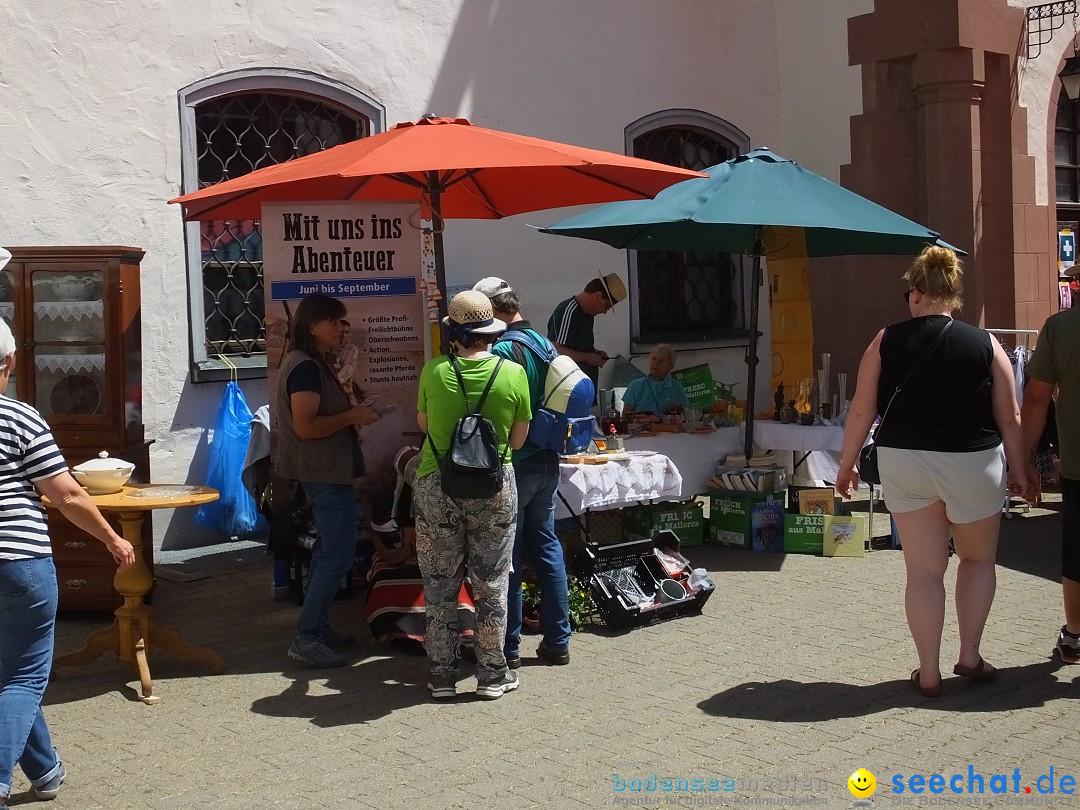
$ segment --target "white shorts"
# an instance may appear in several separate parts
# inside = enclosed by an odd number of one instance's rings
[[[1003,449],[999,447],[973,452],[945,452],[878,447],[878,458],[883,496],[891,512],[909,512],[929,506],[938,501],[944,503],[947,517],[951,523],[962,524],[981,520],[991,516],[1003,508],[1006,489],[1006,473]]]

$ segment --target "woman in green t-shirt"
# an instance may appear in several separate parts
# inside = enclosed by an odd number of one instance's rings
[[[458,674],[457,598],[467,565],[474,595],[476,614],[477,697],[493,699],[517,688],[517,674],[507,669],[503,648],[506,626],[507,591],[517,514],[516,486],[508,448],[519,449],[526,439],[531,412],[527,377],[521,365],[503,361],[480,411],[495,427],[504,464],[501,490],[488,498],[452,498],[443,493],[438,458],[445,457],[456,421],[467,413],[466,395],[474,408],[499,361],[489,348],[506,325],[495,319],[488,298],[472,290],[458,294],[450,303],[448,317],[443,319],[452,351],[466,388],[464,396],[449,357],[441,356],[428,361],[421,372],[417,407],[419,427],[427,434],[414,492],[416,511],[416,553],[424,584],[427,613],[427,653],[431,669],[430,689],[435,700],[454,699]]]

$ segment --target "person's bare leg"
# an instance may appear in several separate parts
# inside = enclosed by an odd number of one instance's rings
[[[918,654],[920,665],[920,685],[931,689],[940,683],[940,646],[945,610],[944,574],[948,566],[949,527],[943,503],[938,502],[918,510],[893,514],[901,540],[907,574],[905,594],[905,607],[908,624]]]
[[[995,596],[996,584],[996,557],[1001,517],[1000,511],[980,521],[953,525],[953,534],[956,551],[960,560],[956,576],[955,595],[960,647],[957,664],[971,668],[977,667],[981,659],[980,644],[986,621]]]

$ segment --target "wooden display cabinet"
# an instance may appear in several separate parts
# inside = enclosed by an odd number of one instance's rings
[[[142,417],[141,381],[140,262],[145,252],[135,247],[110,246],[106,247],[11,247],[12,259],[0,275],[0,315],[9,323],[16,338],[16,365],[6,394],[35,406],[46,419],[69,465],[76,465],[104,451],[135,464],[132,482],[150,482],[149,443],[145,438]],[[73,526],[53,509],[49,511],[50,532],[59,584],[59,609],[69,611],[113,610],[123,602],[112,586],[115,564],[103,544]],[[144,551],[152,573],[152,530],[149,514],[143,525]]]

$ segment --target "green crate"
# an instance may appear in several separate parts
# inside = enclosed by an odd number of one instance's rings
[[[639,504],[624,509],[624,527],[630,538],[652,538],[658,531],[669,530],[677,536],[682,548],[702,545],[705,537],[704,503],[696,499],[686,501],[649,504]]]
[[[782,494],[732,492],[725,490],[710,490],[710,512],[708,538],[709,542],[746,549],[781,551],[782,547],[785,509]]]
[[[784,545],[784,552],[789,553],[796,553],[822,555],[823,547],[824,528],[826,515],[822,514],[807,514],[789,513],[785,516]]]

